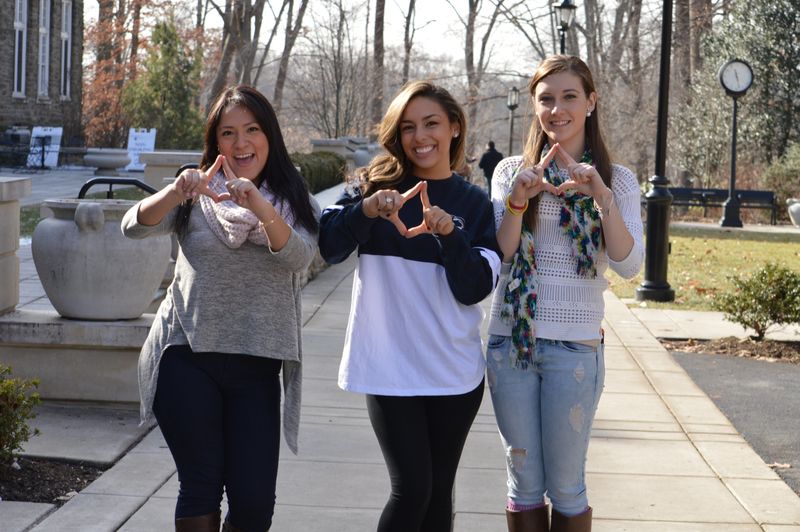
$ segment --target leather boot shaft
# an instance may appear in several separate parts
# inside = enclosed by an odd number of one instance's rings
[[[551,532],[590,532],[592,525],[592,509],[590,506],[586,511],[575,516],[565,516],[554,509],[552,512]]]
[[[179,518],[175,520],[175,532],[220,532],[220,512],[216,513],[208,514],[201,516]]]
[[[542,507],[518,512],[506,511],[508,532],[548,532],[549,528],[548,515],[548,510],[546,506]]]

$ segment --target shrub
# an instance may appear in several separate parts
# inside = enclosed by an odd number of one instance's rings
[[[40,403],[39,393],[31,393],[39,384],[38,380],[28,380],[11,378],[11,368],[0,364],[0,464],[9,464],[13,461],[14,453],[22,449],[22,445],[33,435],[39,435],[38,428],[31,432],[26,420],[34,418],[33,408]]]
[[[300,167],[300,173],[306,179],[310,192],[313,194],[331,187],[344,181],[346,166],[346,160],[340,155],[330,152],[315,152],[311,153],[294,153],[290,155],[292,161],[296,166]]]
[[[725,318],[755,331],[755,340],[762,340],[769,327],[773,325],[782,325],[800,322],[800,273],[769,262],[746,279],[735,276],[729,277],[735,287],[735,291],[721,294],[713,304],[714,308],[725,313]]]

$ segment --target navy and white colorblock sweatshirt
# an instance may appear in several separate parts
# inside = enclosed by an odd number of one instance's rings
[[[485,367],[479,328],[485,314],[477,304],[490,294],[497,281],[501,261],[496,237],[492,206],[484,191],[454,174],[443,180],[428,180],[428,195],[431,203],[453,216],[456,227],[448,236],[424,234],[408,239],[401,235],[391,222],[381,217],[369,218],[363,213],[361,195],[345,195],[336,204],[325,209],[321,217],[320,248],[323,258],[330,263],[342,262],[357,248],[358,264],[355,274],[349,320],[338,383],[342,389],[369,394],[398,396],[463,394],[473,390],[482,380]],[[398,215],[409,229],[422,222],[422,204],[418,195],[404,204]],[[396,187],[400,193],[407,191],[419,182],[420,178],[408,177]]]

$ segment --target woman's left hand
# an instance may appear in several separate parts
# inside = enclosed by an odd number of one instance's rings
[[[244,178],[237,178],[226,159],[222,166],[226,179],[225,187],[230,195],[230,199],[240,206],[252,211],[254,206],[254,201],[262,200],[266,201],[260,193],[255,185],[251,180]]]
[[[427,193],[427,182],[422,181],[424,184],[419,191],[422,207],[423,220],[421,224],[408,230],[405,235],[408,238],[427,233],[445,235],[449,235],[454,230],[455,226],[452,216],[438,206],[432,206]]]
[[[585,195],[593,197],[598,205],[605,208],[611,201],[613,193],[605,184],[594,166],[586,163],[578,163],[570,156],[564,148],[558,145],[558,152],[557,157],[565,164],[569,174],[569,179],[561,184],[558,188],[559,193],[563,193],[571,189]]]

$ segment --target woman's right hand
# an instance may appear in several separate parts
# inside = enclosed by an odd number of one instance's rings
[[[208,187],[209,182],[220,169],[225,159],[224,155],[218,155],[213,165],[206,170],[194,169],[185,169],[175,180],[171,186],[172,192],[179,198],[180,202],[197,197],[199,195],[203,195],[207,196],[217,203],[231,198],[229,193],[219,194],[216,193]]]
[[[557,152],[559,144],[555,143],[550,149],[545,156],[541,159],[539,163],[531,168],[526,168],[519,171],[512,186],[510,197],[510,203],[517,205],[524,205],[530,199],[545,191],[555,195],[561,194],[556,186],[544,180],[544,172]]]
[[[408,200],[418,194],[421,190],[425,189],[427,183],[424,181],[419,181],[416,185],[406,192],[402,194],[395,190],[391,189],[379,190],[367,198],[362,201],[362,210],[365,215],[370,218],[374,218],[380,216],[388,220],[395,225],[401,235],[406,235],[409,231],[405,225],[399,217],[399,211]]]

